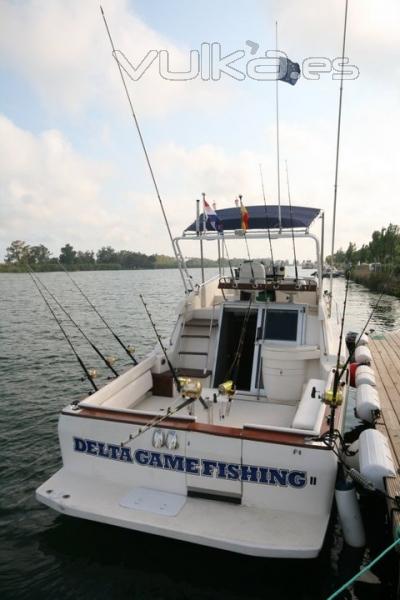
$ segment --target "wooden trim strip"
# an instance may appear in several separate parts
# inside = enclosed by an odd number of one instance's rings
[[[165,420],[156,427],[190,431],[218,436],[244,439],[253,441],[266,442],[287,445],[305,447],[309,447],[312,445],[307,442],[307,436],[299,434],[275,431],[261,430],[250,428],[243,428],[223,426],[170,418]],[[73,413],[65,410],[61,412],[64,415],[74,417],[89,418],[89,419],[127,423],[134,425],[145,425],[152,419],[147,416],[142,415],[123,413],[110,410],[101,410],[87,407]],[[322,446],[312,446],[316,449],[320,449],[324,450],[329,448]],[[340,417],[340,409],[336,414],[337,423]],[[328,429],[328,426],[322,429],[321,433]]]

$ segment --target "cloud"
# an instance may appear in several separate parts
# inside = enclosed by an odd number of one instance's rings
[[[17,3],[3,0],[0,5],[0,57],[4,67],[10,68],[28,80],[46,108],[54,113],[66,111],[74,115],[82,113],[93,107],[106,107],[114,111],[121,110],[124,117],[129,115],[118,70],[111,53],[111,48],[100,12],[98,0],[87,0],[81,3],[74,0],[35,0]],[[159,76],[156,61],[136,84],[127,79],[138,113],[142,115],[161,116],[171,111],[178,111],[185,107],[209,110],[212,98],[213,109],[227,98],[227,91],[223,85],[211,88],[200,80],[170,83]],[[138,65],[150,50],[168,49],[171,55],[171,69],[187,68],[189,63],[189,49],[179,47],[144,23],[132,10],[126,0],[104,0],[103,6],[117,49],[121,49],[134,65]]]

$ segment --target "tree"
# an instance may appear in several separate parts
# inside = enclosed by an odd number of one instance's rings
[[[67,243],[63,248],[62,246],[59,258],[59,259],[61,263],[70,265],[70,264],[74,263],[76,256],[77,253],[69,243]]]
[[[97,258],[97,262],[100,263],[117,263],[118,261],[118,257],[116,251],[110,246],[106,246],[108,247],[103,247],[98,251],[96,256]]]
[[[79,264],[86,264],[86,265],[90,264],[94,264],[95,262],[94,252],[92,251],[78,251],[76,258],[76,262]]]
[[[352,242],[350,242],[348,247],[345,253],[345,259],[347,263],[351,263],[355,262],[356,258],[356,244]]]
[[[10,263],[19,264],[28,260],[29,252],[29,246],[26,242],[19,240],[14,240],[6,250],[6,254],[5,261],[6,263]]]
[[[41,244],[40,245],[29,247],[28,252],[28,259],[30,264],[39,264],[44,263],[49,261],[51,253],[48,248]]]

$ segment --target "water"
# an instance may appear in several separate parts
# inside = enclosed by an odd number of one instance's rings
[[[38,503],[34,496],[35,488],[57,470],[61,463],[57,437],[57,420],[60,409],[72,400],[83,397],[89,388],[73,355],[28,276],[23,274],[0,274],[0,372],[1,376],[0,433],[0,461],[1,483],[0,512],[0,599],[11,599],[151,599],[284,599],[311,600],[325,598],[337,583],[338,558],[342,543],[338,527],[333,524],[322,554],[314,561],[270,560],[249,558],[61,516]],[[174,321],[174,310],[182,292],[179,274],[176,270],[157,271],[88,272],[75,274],[76,279],[123,340],[136,346],[139,358],[143,356],[155,345],[154,335],[137,294],[143,294],[162,335],[168,336]],[[115,367],[122,370],[130,361],[63,273],[48,273],[40,276],[106,354],[115,354],[120,358]],[[360,330],[378,297],[358,285],[350,284],[346,329]],[[370,324],[378,333],[398,327],[400,320],[400,301],[385,295]],[[77,344],[86,363],[99,369],[101,383],[108,375],[96,356],[70,327],[64,317],[63,322]],[[388,598],[384,585],[367,586],[361,584],[356,587],[357,598]],[[338,278],[334,283],[336,297],[340,305],[344,295],[344,281]],[[355,427],[357,423],[348,407],[348,428]]]

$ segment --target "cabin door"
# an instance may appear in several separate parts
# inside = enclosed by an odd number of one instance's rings
[[[218,387],[218,385],[229,379],[235,379],[237,389],[241,391],[251,391],[256,333],[259,309],[251,307],[248,313],[248,307],[243,306],[239,307],[225,306],[223,312],[219,338],[216,364],[214,382],[214,387]],[[239,342],[242,337],[241,347]],[[239,358],[236,357],[239,352]]]

